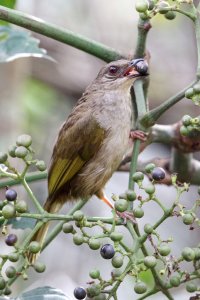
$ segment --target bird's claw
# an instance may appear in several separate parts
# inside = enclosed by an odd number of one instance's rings
[[[127,220],[131,221],[134,225],[135,224],[137,223],[135,218],[133,212],[125,211],[126,212],[121,212],[117,211],[116,213],[118,216],[119,217],[122,219],[123,219],[123,224],[124,226],[127,222]]]
[[[129,135],[129,139],[130,138],[134,141],[136,139],[138,139],[142,141],[142,142],[146,142],[148,134],[140,130],[131,130]]]

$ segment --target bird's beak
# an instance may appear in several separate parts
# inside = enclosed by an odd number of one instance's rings
[[[148,66],[147,62],[143,59],[137,59],[130,61],[130,62],[127,67],[124,71],[123,76],[125,76],[131,78],[139,77],[144,76],[148,76]]]

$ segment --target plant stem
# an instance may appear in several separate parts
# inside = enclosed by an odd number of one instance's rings
[[[145,51],[147,35],[151,27],[150,21],[149,20],[145,20],[139,19],[138,24],[138,33],[136,47],[134,55],[134,58],[141,58],[145,56]]]
[[[34,204],[38,211],[42,214],[45,212],[43,208],[37,199],[34,195],[32,191],[28,185],[24,177],[22,181],[23,182],[21,182],[28,194],[32,200]]]
[[[81,35],[49,23],[29,15],[16,10],[13,10],[3,6],[0,6],[0,19],[11,23],[27,29],[38,33],[74,47],[97,57],[107,62],[121,58],[123,58],[121,54],[115,50],[101,43],[92,40]]]
[[[196,74],[198,79],[200,79],[200,13],[198,10],[197,12],[197,16],[194,23],[195,25],[195,33],[196,37],[197,53],[198,60],[197,67],[197,72]]]
[[[36,181],[44,179],[48,178],[47,177],[47,172],[43,172],[35,171],[37,172],[32,172],[27,174],[25,177],[25,179],[27,183]],[[21,184],[21,179],[16,179],[9,178],[2,180],[0,183],[0,188],[2,188],[6,186],[10,186],[19,185]]]

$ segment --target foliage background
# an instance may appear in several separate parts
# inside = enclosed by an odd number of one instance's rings
[[[34,34],[41,42],[41,47],[47,49],[48,53],[55,59],[57,63],[42,59],[28,58],[1,65],[0,74],[0,99],[1,103],[0,118],[0,148],[3,152],[15,139],[18,134],[23,133],[31,134],[39,156],[48,163],[51,153],[53,144],[60,126],[85,88],[96,75],[103,62],[85,53],[47,38]],[[92,38],[120,50],[131,57],[136,42],[137,24],[137,14],[134,9],[134,1],[128,0],[92,0],[51,0],[51,4],[46,0],[32,0],[26,1],[18,0],[17,8],[30,14]],[[153,21],[153,26],[148,37],[147,47],[151,55],[151,78],[149,100],[151,108],[156,106],[192,81],[195,75],[195,66],[196,62],[195,43],[191,21],[179,15],[174,21],[168,21],[162,16],[156,16]],[[44,252],[41,256],[41,260],[47,264],[47,270],[45,274],[38,275],[33,272],[29,272],[31,280],[27,282],[18,281],[15,285],[16,292],[25,287],[30,288],[38,286],[49,285],[60,288],[68,295],[72,297],[73,289],[78,285],[83,285],[89,278],[88,273],[92,268],[101,266],[102,275],[107,274],[111,266],[109,262],[105,261],[94,251],[89,250],[87,246],[78,247],[73,245],[71,238],[61,233],[58,237]],[[172,248],[175,254],[179,254],[184,245],[193,246],[198,238],[199,233],[196,229],[192,232],[177,219],[173,218],[164,223],[159,230],[166,239],[172,235],[176,240]],[[168,124],[178,121],[184,114],[190,112],[191,117],[199,114],[196,108],[189,100],[184,100],[169,110],[158,122]],[[107,186],[107,194],[121,193],[127,188],[128,174],[122,173],[116,173],[112,178]],[[89,215],[110,216],[109,208],[95,198],[84,207],[84,211]],[[142,158],[146,159],[157,156],[167,156],[169,150],[162,145],[152,145],[142,153]],[[170,202],[176,194],[173,188],[164,186],[157,186],[158,196],[164,203]],[[133,299],[133,286],[132,281],[127,280],[119,292],[119,299]],[[160,212],[158,207],[151,205],[147,209],[144,217],[140,222],[141,226],[155,219]],[[46,185],[42,182],[32,184],[32,188],[42,203],[47,193]],[[186,206],[198,197],[195,186],[185,198]],[[176,289],[176,299],[187,299],[186,293]],[[18,192],[23,199],[27,196],[17,187]],[[159,299],[159,295],[148,299]],[[70,208],[66,206],[65,211]],[[5,247],[3,242],[1,247]],[[150,282],[150,278],[145,279]]]

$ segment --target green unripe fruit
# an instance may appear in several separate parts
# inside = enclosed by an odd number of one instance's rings
[[[144,259],[144,265],[149,268],[152,268],[156,266],[157,262],[156,258],[153,256],[146,256]]]
[[[18,137],[16,143],[19,147],[20,146],[29,147],[32,143],[32,139],[30,135],[24,134],[19,136]]]
[[[132,190],[128,190],[126,193],[126,197],[128,201],[134,201],[137,197],[136,193],[134,193],[136,192]]]
[[[122,212],[126,211],[128,207],[128,203],[127,200],[123,199],[117,199],[115,202],[114,206],[117,211]]]
[[[156,164],[150,163],[146,165],[145,168],[145,172],[151,174],[151,173],[156,166],[154,165]]]
[[[151,184],[149,185],[145,188],[145,192],[150,195],[152,195],[155,191],[155,186]]]
[[[27,148],[24,147],[24,146],[20,146],[16,148],[15,153],[16,157],[21,158],[25,158],[27,156],[28,152]]]
[[[4,295],[8,296],[9,295],[13,292],[11,290],[7,285],[4,291]]]
[[[195,253],[195,260],[199,260],[200,258],[200,248],[193,248],[193,249]]]
[[[17,253],[10,253],[8,256],[9,261],[13,262],[17,262],[19,259],[19,254]]]
[[[190,89],[186,90],[185,95],[186,98],[191,99],[194,94],[194,92],[193,88],[188,88]]]
[[[144,174],[141,172],[135,172],[132,177],[133,181],[137,182],[138,181],[142,181],[144,178]]]
[[[98,250],[100,248],[101,244],[99,240],[97,239],[92,238],[90,239],[88,244],[89,244],[90,249],[94,250]]]
[[[17,200],[15,204],[15,208],[18,213],[23,213],[27,212],[28,208],[27,203],[23,200]]]
[[[195,84],[193,87],[194,92],[196,93],[200,93],[200,84]]]
[[[144,0],[137,0],[135,6],[136,11],[140,13],[145,12],[147,9],[148,11],[149,6],[148,1]]]
[[[176,17],[176,13],[172,11],[168,11],[168,12],[164,14],[166,15],[164,15],[166,19],[171,20],[175,19]]]
[[[184,224],[189,225],[191,225],[194,221],[194,216],[190,213],[185,213],[187,214],[183,215],[182,219]]]
[[[158,6],[158,10],[160,14],[166,14],[167,10],[168,7],[169,9],[169,4],[167,2],[163,1],[159,3]]]
[[[189,134],[188,128],[182,125],[180,128],[180,134],[183,136],[188,136]]]
[[[195,283],[191,282],[189,282],[188,284],[187,282],[186,289],[187,291],[191,293],[195,292],[197,289],[197,285]]]
[[[101,292],[101,285],[99,284],[92,284],[91,286],[87,288],[87,296],[91,298],[95,296],[98,296]]]
[[[0,163],[5,163],[7,161],[8,157],[8,155],[6,153],[0,152]]]
[[[35,165],[38,170],[42,172],[46,170],[46,166],[44,161],[40,160],[38,160]]]
[[[83,235],[78,233],[76,233],[75,235],[74,233],[73,240],[73,241],[75,245],[79,245],[83,244],[84,240]]]
[[[149,0],[149,2],[148,0],[149,6],[148,10],[150,11],[154,9],[153,8],[155,7],[155,5],[153,0]]]
[[[116,278],[120,276],[121,276],[121,275],[123,271],[120,269],[113,269],[111,272],[111,274],[112,278]]]
[[[72,233],[74,229],[72,224],[68,223],[64,223],[66,224],[63,224],[62,231],[65,233]]]
[[[0,278],[0,290],[3,290],[4,289],[6,285],[6,281],[1,277]]]
[[[45,264],[40,262],[36,262],[33,266],[36,272],[41,273],[43,273],[44,272],[46,268]]]
[[[171,286],[176,287],[178,287],[180,284],[180,279],[181,279],[180,275],[172,275],[170,278],[170,282]]]
[[[16,158],[15,151],[17,147],[16,145],[13,145],[9,147],[8,150],[9,155],[14,158],[15,156]]]
[[[36,254],[34,253],[38,253],[41,249],[41,248],[40,244],[36,241],[32,241],[29,245],[28,248],[30,252]]]
[[[95,269],[91,271],[90,272],[89,274],[92,279],[98,279],[100,276],[100,271],[96,269]]]
[[[115,242],[120,241],[121,241],[123,237],[122,233],[118,232],[112,232],[110,236],[111,240]]]
[[[185,247],[182,252],[182,256],[184,260],[190,262],[188,261],[193,261],[195,258],[195,252],[192,248],[188,247]]]
[[[5,219],[13,218],[14,217],[16,212],[14,206],[12,204],[8,204],[4,206],[2,210],[2,214]]]
[[[7,267],[7,269],[5,271],[6,276],[9,278],[13,278],[16,274],[16,269],[12,266],[11,266]]]
[[[148,234],[151,234],[153,231],[153,226],[150,224],[145,224],[144,227],[144,232]]]
[[[192,118],[188,115],[184,115],[182,118],[182,122],[184,126],[187,126],[191,124],[191,122]]]
[[[142,218],[144,216],[144,212],[142,208],[140,207],[136,207],[135,209],[134,207],[133,213],[135,218]]]
[[[147,287],[145,283],[141,282],[139,282],[135,284],[134,289],[135,293],[140,294],[142,294],[146,292],[147,291]]]
[[[82,221],[84,217],[84,213],[80,210],[77,210],[79,211],[76,211],[73,215],[74,220],[77,221]]]
[[[126,193],[123,193],[119,195],[119,199],[126,199],[127,197]]]
[[[144,13],[139,13],[140,18],[145,21],[146,20],[150,19],[149,18],[148,14]]]
[[[118,268],[122,267],[123,263],[123,256],[121,255],[115,255],[112,259],[112,265],[114,268]]]
[[[170,247],[166,244],[164,245],[163,245],[159,247],[158,246],[158,250],[161,256],[165,256],[169,255],[169,254],[171,251]]]
[[[104,294],[99,294],[99,295],[94,297],[93,300],[106,300],[106,295]]]

